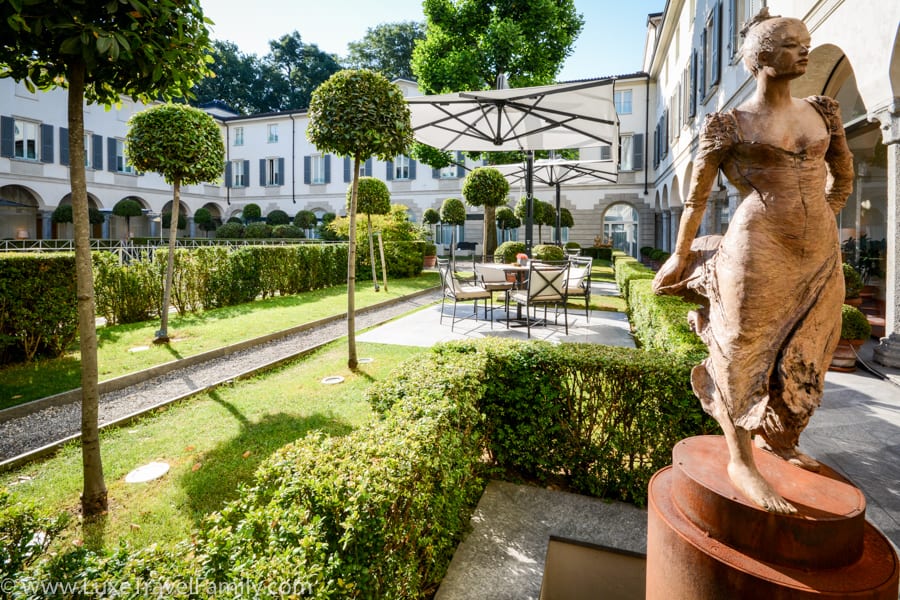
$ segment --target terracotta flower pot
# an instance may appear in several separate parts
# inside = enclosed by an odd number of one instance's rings
[[[424,267],[427,268],[432,268],[436,266],[437,257],[435,256],[425,256],[424,259]]]
[[[829,370],[841,372],[856,372],[856,363],[857,349],[863,344],[865,340],[853,340],[841,339],[833,355]]]

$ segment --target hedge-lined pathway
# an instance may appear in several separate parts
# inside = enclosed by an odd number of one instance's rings
[[[100,394],[100,426],[119,424],[159,406],[194,395],[212,387],[286,361],[347,335],[346,319],[340,319],[322,326],[310,329],[258,345],[206,362],[173,370],[163,375],[146,379],[117,391]],[[79,400],[59,406],[50,406],[0,423],[0,468],[11,468],[54,450],[62,442],[78,438],[80,430],[81,408]],[[440,299],[440,290],[432,290],[423,294],[408,296],[387,305],[357,312],[356,322],[357,330],[365,329],[385,322]]]

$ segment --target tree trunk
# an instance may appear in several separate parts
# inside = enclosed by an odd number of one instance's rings
[[[355,284],[356,242],[357,238],[356,231],[356,215],[360,162],[360,157],[355,155],[354,159],[350,206],[348,207],[349,227],[348,272],[347,286],[348,300],[347,306],[348,340],[348,368],[356,369],[358,364],[355,335]]]
[[[376,265],[374,248],[371,215],[367,213],[367,227],[369,247],[373,281],[375,291],[378,292],[379,288],[376,271]]]
[[[82,515],[87,516],[99,515],[107,510],[107,491],[105,486],[99,440],[98,410],[99,404],[96,319],[90,240],[90,225],[86,184],[83,111],[85,76],[85,65],[79,61],[74,61],[69,72],[68,111],[71,197],[72,202],[76,264],[77,304],[81,361],[81,390],[82,400],[81,433],[83,472]]]
[[[484,223],[483,246],[483,262],[492,262],[492,258],[497,246],[496,219],[496,206],[484,205]]]
[[[167,266],[161,310],[161,323],[160,330],[156,332],[154,343],[168,343],[170,340],[167,330],[170,299],[174,268],[174,256],[176,245],[179,213],[180,195],[180,178],[175,178],[173,185],[173,204],[170,222],[170,233],[168,247]],[[160,225],[162,228],[162,219]]]

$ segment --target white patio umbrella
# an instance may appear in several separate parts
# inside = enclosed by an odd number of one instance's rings
[[[525,151],[527,156],[525,177],[527,206],[525,246],[530,250],[533,242],[533,203],[531,167],[534,150],[551,150],[592,146],[603,144],[611,146],[611,156],[618,156],[618,120],[613,99],[614,78],[590,81],[541,86],[409,97],[408,102],[416,141],[444,150],[483,151]]]
[[[567,160],[551,158],[537,160],[533,162],[532,179],[547,186],[555,187],[556,228],[556,239],[560,240],[560,190],[561,184],[585,185],[602,181],[613,183],[617,182],[617,164],[611,160]],[[518,183],[524,180],[527,175],[527,165],[523,162],[500,165],[491,165],[502,173],[510,184]]]

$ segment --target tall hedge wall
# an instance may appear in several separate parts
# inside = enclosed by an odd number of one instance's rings
[[[0,364],[43,357],[51,358],[61,355],[76,338],[77,330],[77,304],[74,253],[31,254],[5,253],[0,255]]]

